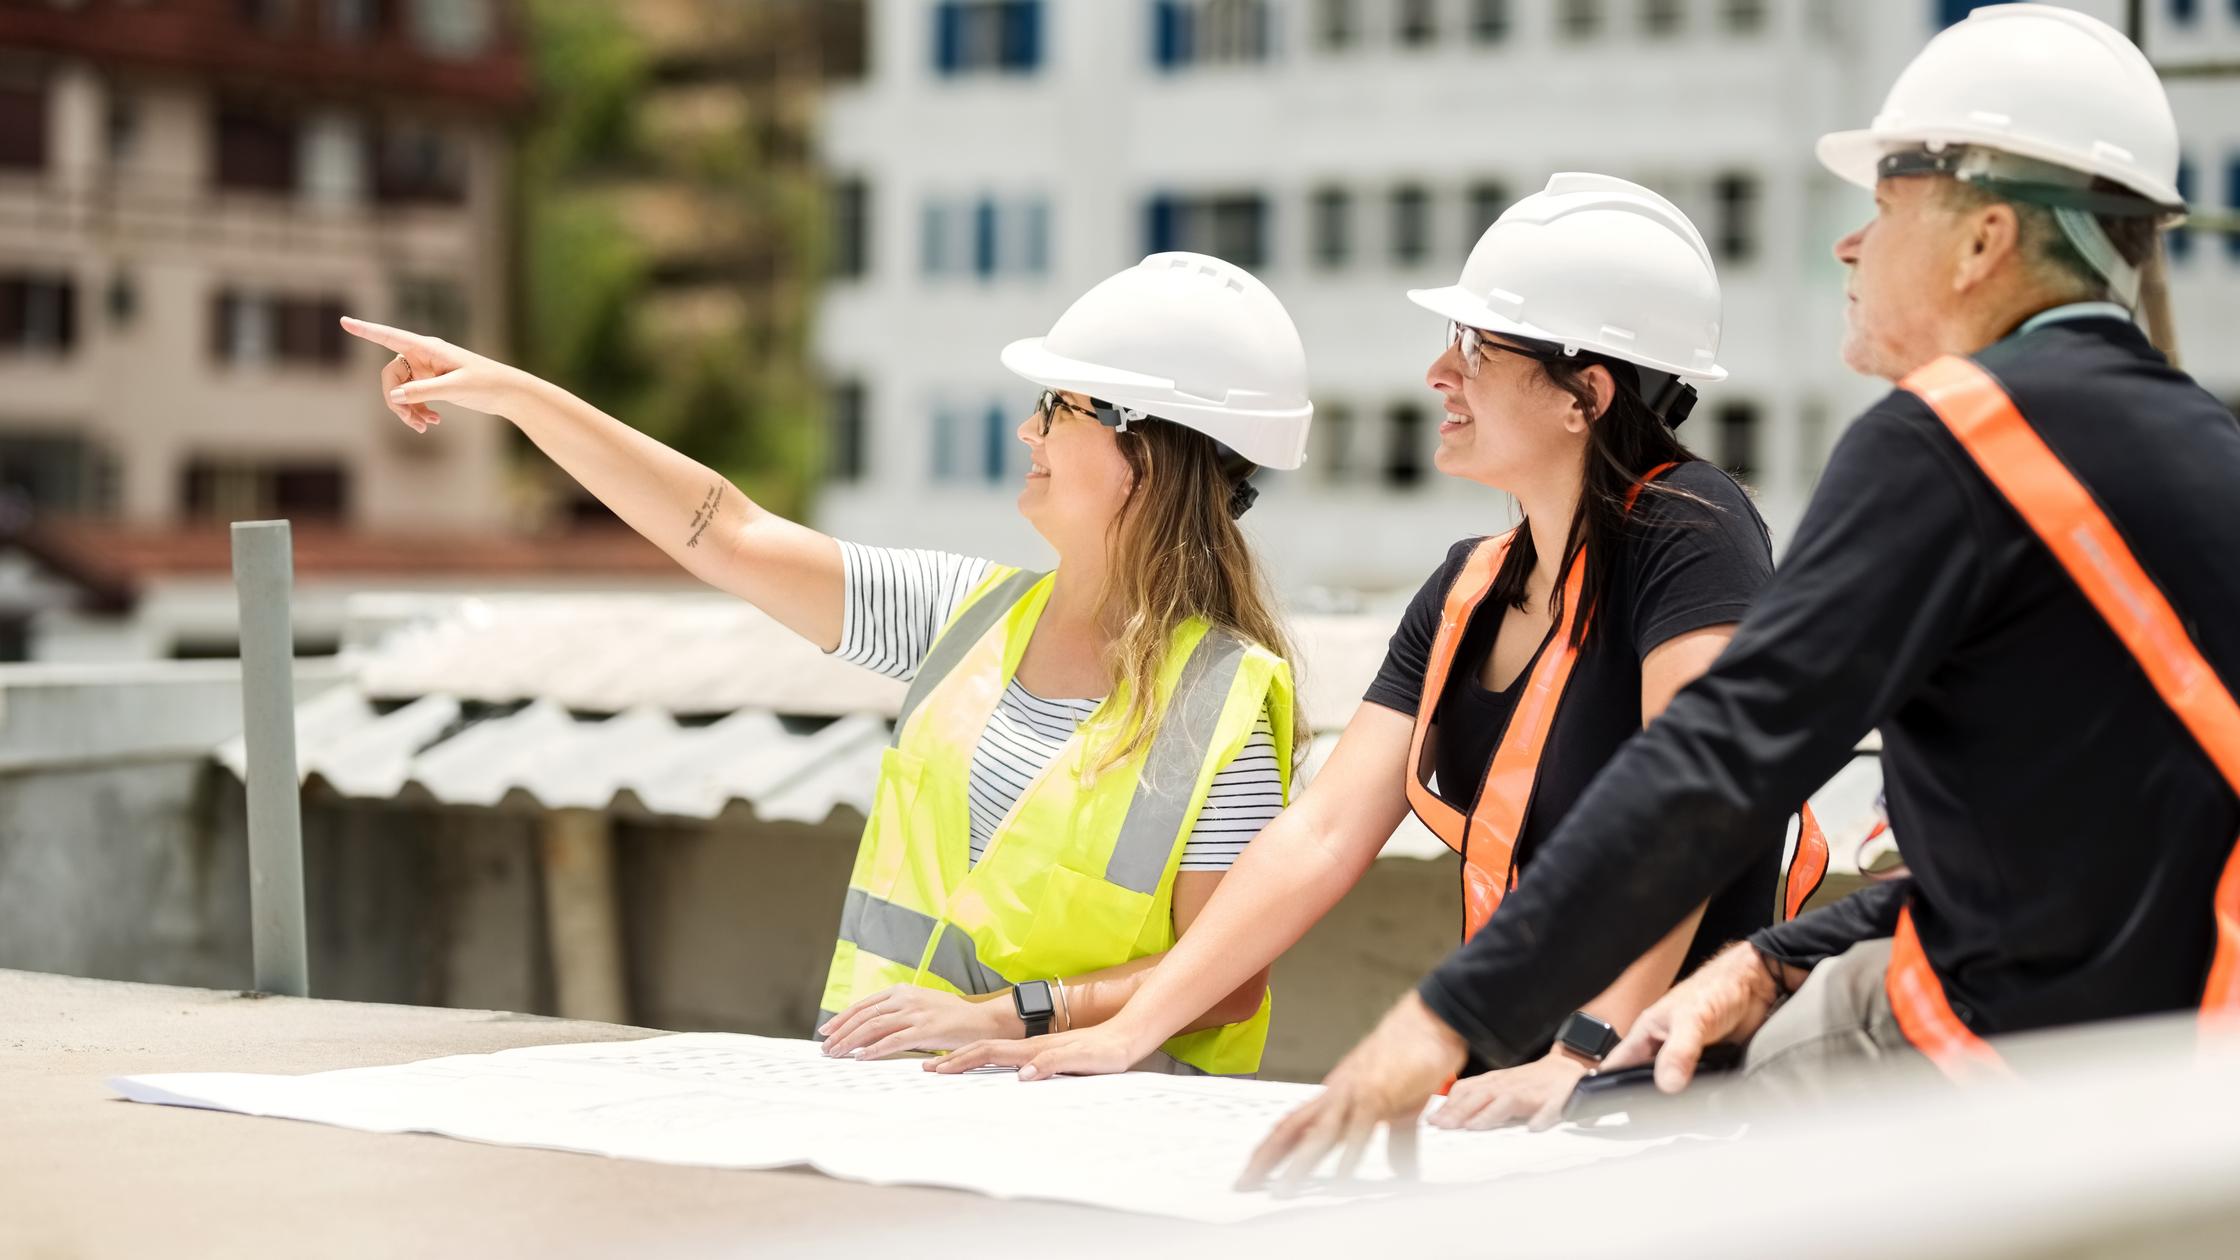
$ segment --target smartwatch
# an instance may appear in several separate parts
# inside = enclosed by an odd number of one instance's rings
[[[1050,982],[1042,980],[1018,983],[1012,990],[1014,1006],[1028,1037],[1042,1036],[1050,1032],[1054,1013],[1054,1004]]]
[[[1597,1065],[1615,1047],[1620,1039],[1616,1031],[1610,1024],[1583,1011],[1575,1011],[1563,1024],[1556,1037],[1557,1046],[1572,1054]]]

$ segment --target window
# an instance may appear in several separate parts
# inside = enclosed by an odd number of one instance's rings
[[[1739,34],[1749,34],[1759,32],[1764,28],[1768,14],[1764,0],[1723,0],[1724,22],[1728,31]]]
[[[0,274],[0,353],[12,352],[64,354],[74,348],[76,328],[76,285],[67,274],[22,272]]]
[[[984,73],[1028,73],[1040,68],[1041,58],[1041,0],[944,0],[935,7],[935,69],[944,76]]]
[[[296,120],[271,108],[240,102],[223,102],[216,113],[216,178],[219,188],[271,192],[289,192],[297,186],[298,141]]]
[[[309,298],[225,289],[216,294],[213,304],[213,353],[222,364],[243,365],[270,363],[338,366],[346,360],[346,339],[338,324],[345,305],[339,298]]]
[[[1758,204],[1760,195],[1758,182],[1754,176],[1740,173],[1727,173],[1714,180],[1714,194],[1717,207],[1712,244],[1715,253],[1724,262],[1747,262],[1754,256],[1756,247]]]
[[[238,22],[266,33],[277,33],[285,31],[291,23],[294,0],[236,0],[235,9]]]
[[[2191,230],[2179,226],[2164,233],[2165,247],[2170,261],[2174,263],[2183,261],[2190,257],[2193,240]],[[2181,157],[2177,170],[2176,185],[2180,199],[2190,204],[2194,195],[2194,170],[2191,160]]]
[[[832,385],[828,393],[828,422],[825,429],[830,434],[827,456],[827,474],[834,481],[850,483],[862,480],[867,472],[866,411],[866,389],[861,381],[844,381]]]
[[[388,0],[323,0],[321,17],[324,31],[332,39],[347,42],[360,42],[379,32],[387,22]]]
[[[1342,403],[1317,404],[1310,435],[1311,448],[1308,464],[1309,472],[1324,484],[1337,485],[1348,481],[1353,474],[1351,454],[1354,425],[1353,409]]]
[[[983,415],[982,478],[990,484],[1000,484],[1006,480],[1008,458],[1015,446],[1020,446],[1014,435],[1015,425],[1009,420],[1001,403],[991,403]]]
[[[1717,413],[1716,431],[1719,448],[1718,460],[1736,479],[1748,482],[1758,466],[1759,414],[1755,406],[1745,403],[1724,405]]]
[[[1435,0],[1401,0],[1398,9],[1397,37],[1400,43],[1405,46],[1420,47],[1433,43],[1437,37],[1437,8]]]
[[[1645,32],[1653,37],[1662,38],[1674,36],[1680,32],[1685,18],[1684,0],[1642,0],[1642,22]]]
[[[2226,205],[2228,214],[2240,214],[2240,153],[2228,158],[2226,177]],[[2222,234],[2229,259],[2240,260],[2240,231],[2229,228]]]
[[[921,224],[921,271],[928,276],[948,275],[953,265],[951,243],[952,233],[950,208],[945,202],[930,202],[922,209]]]
[[[1258,193],[1188,197],[1163,194],[1152,197],[1146,208],[1147,253],[1181,250],[1212,254],[1248,269],[1262,266],[1266,255],[1266,199]]]
[[[1937,0],[1937,15],[1940,27],[1947,27],[1965,19],[1974,10],[1994,0]]]
[[[1313,260],[1322,268],[1342,267],[1348,260],[1350,253],[1351,195],[1343,188],[1327,187],[1316,191],[1311,198],[1311,227]]]
[[[1424,409],[1416,403],[1394,405],[1388,412],[1388,439],[1382,471],[1384,484],[1396,488],[1410,487],[1422,482],[1424,474]]]
[[[101,514],[113,510],[117,471],[115,460],[106,450],[75,434],[50,435],[11,433],[0,435],[0,502],[14,497],[32,509],[77,514]]]
[[[960,450],[962,421],[953,409],[942,407],[935,412],[932,450],[933,476],[937,482],[954,482],[961,477],[962,454]]]
[[[117,87],[110,96],[105,113],[105,146],[108,159],[111,163],[123,163],[130,160],[136,151],[140,129],[138,102],[128,91]]]
[[[1174,70],[1197,64],[1255,62],[1267,60],[1270,50],[1270,19],[1267,0],[1155,0],[1152,9],[1152,59],[1160,70]]]
[[[48,110],[45,84],[36,76],[0,79],[0,168],[39,169],[45,165],[48,127]]]
[[[373,187],[375,199],[384,204],[416,203],[460,203],[466,199],[468,176],[466,150],[451,133],[435,126],[413,123],[390,123],[383,126],[376,142]]]
[[[1512,22],[1509,0],[1471,0],[1470,27],[1472,37],[1479,43],[1496,43],[1505,40],[1511,34]]]
[[[398,278],[395,285],[396,322],[402,327],[456,343],[468,339],[469,329],[468,311],[464,295],[459,285],[447,278],[431,277]]]
[[[1318,0],[1316,12],[1316,34],[1319,45],[1326,50],[1339,50],[1351,46],[1358,38],[1357,9],[1355,0]]]
[[[295,520],[340,520],[347,514],[349,475],[340,464],[327,462],[270,463],[213,457],[195,457],[187,466],[183,477],[182,502],[185,514],[193,518],[232,520],[283,517]]]
[[[1402,265],[1419,265],[1429,257],[1429,192],[1420,185],[1404,185],[1394,190],[1391,196],[1391,250],[1393,261]]]
[[[490,44],[495,31],[491,0],[411,0],[414,34],[423,49],[437,56],[453,58],[470,58],[481,54]]]
[[[1601,32],[1604,17],[1602,0],[1561,0],[1558,25],[1561,33],[1569,40],[1582,40],[1592,38]]]
[[[860,178],[843,178],[833,183],[830,202],[832,243],[829,261],[829,273],[835,278],[852,279],[864,277],[870,270],[870,194],[867,182]]]
[[[2197,0],[2169,0],[2169,13],[2173,22],[2182,25],[2191,25],[2199,15]]]
[[[1482,180],[1471,185],[1467,194],[1466,242],[1464,247],[1466,253],[1508,206],[1511,200],[1507,186],[1499,181]]]
[[[1013,229],[1006,235],[1010,244],[1008,268],[1016,273],[1040,277],[1048,274],[1050,259],[1050,232],[1048,203],[1040,198],[1033,198],[1014,205],[1012,209]]]
[[[984,280],[996,275],[998,253],[997,210],[993,199],[981,198],[973,209],[973,273]]]

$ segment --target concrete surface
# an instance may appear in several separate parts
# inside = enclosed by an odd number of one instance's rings
[[[13,1260],[105,1256],[711,1255],[809,1249],[834,1222],[920,1222],[934,1232],[971,1231],[998,1213],[1015,1223],[1100,1221],[1109,1214],[1042,1204],[1009,1204],[951,1191],[860,1186],[802,1172],[747,1173],[674,1167],[484,1146],[434,1137],[377,1135],[320,1126],[122,1102],[103,1083],[114,1075],[193,1070],[298,1073],[551,1043],[631,1039],[653,1031],[497,1013],[275,998],[0,971],[0,1255]]]

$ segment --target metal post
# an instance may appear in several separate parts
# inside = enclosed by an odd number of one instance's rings
[[[290,527],[287,521],[257,521],[232,524],[232,555],[239,613],[242,699],[247,760],[246,781],[254,985],[260,992],[296,996],[309,994],[303,882],[300,802],[296,755],[291,612],[292,554]]]

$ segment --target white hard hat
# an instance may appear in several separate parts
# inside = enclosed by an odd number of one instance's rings
[[[1645,187],[1614,177],[1587,173],[1558,173],[1543,190],[1511,205],[1480,237],[1464,265],[1457,285],[1408,291],[1410,300],[1459,324],[1512,337],[1556,343],[1567,353],[1593,352],[1687,380],[1718,381],[1727,374],[1716,362],[1722,313],[1721,293],[1711,254],[1692,222],[1672,203]]]
[[[1872,189],[1883,156],[1906,149],[1978,146],[2111,180],[2170,212],[2183,209],[2176,183],[2179,154],[2177,130],[2166,94],[2147,58],[2116,29],[2083,13],[2040,3],[1982,6],[1932,39],[1899,76],[1869,129],[1826,134],[1818,143],[1817,154],[1826,166],[1847,181]]]
[[[1296,469],[1303,461],[1311,417],[1303,345],[1283,305],[1263,283],[1242,268],[1212,256],[1183,252],[1157,253],[1092,288],[1062,314],[1046,336],[1012,342],[1000,355],[1006,368],[1044,387],[1085,393],[1119,408],[1170,421],[1206,434],[1257,466]]]

